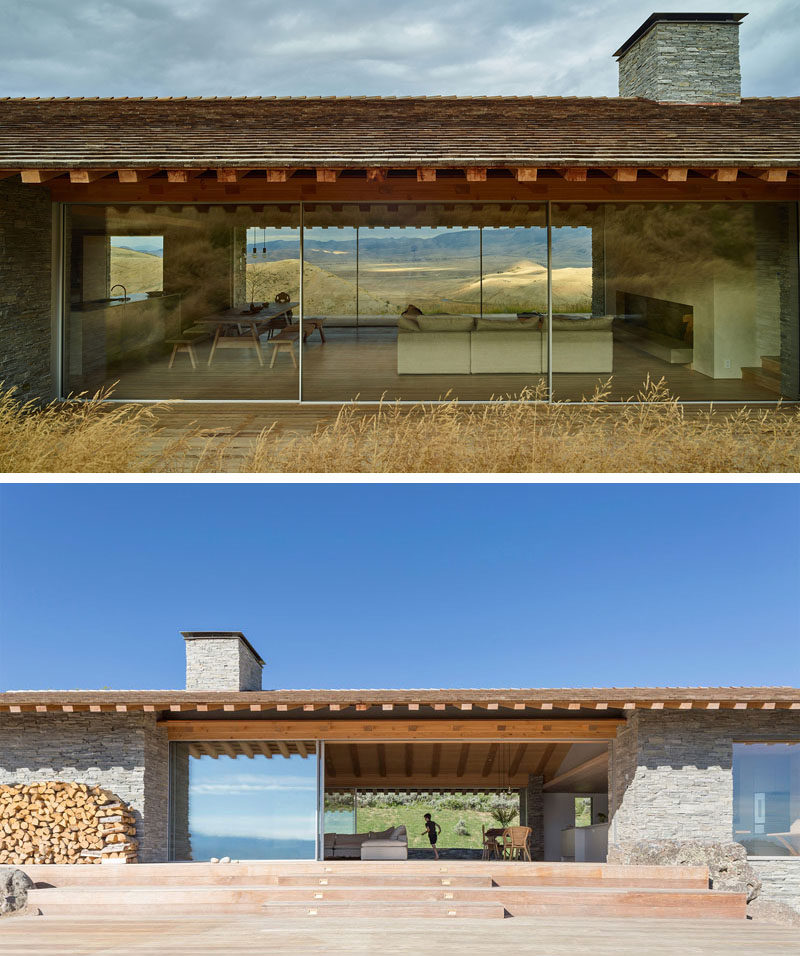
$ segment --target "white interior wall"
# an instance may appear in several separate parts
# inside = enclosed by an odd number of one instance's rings
[[[597,822],[596,815],[600,812],[608,814],[608,793],[544,793],[544,861],[561,861],[561,830],[565,827],[573,826],[575,817],[574,802],[576,797],[593,797],[592,812],[592,823]]]

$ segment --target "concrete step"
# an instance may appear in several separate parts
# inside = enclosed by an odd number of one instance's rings
[[[262,908],[262,914],[268,917],[275,917],[296,919],[305,917],[390,918],[460,918],[505,919],[506,912],[500,903],[439,902],[329,901],[322,900],[312,904],[296,902],[266,903]]]

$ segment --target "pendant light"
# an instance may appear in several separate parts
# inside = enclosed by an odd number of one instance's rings
[[[257,250],[256,246],[257,238],[257,231],[255,227],[253,230],[254,237],[253,240],[253,248],[252,253],[254,257],[257,255]]]
[[[262,238],[263,243],[262,254],[263,254],[265,258],[267,253],[266,242],[266,230],[265,228],[262,230],[263,234],[263,240]]]

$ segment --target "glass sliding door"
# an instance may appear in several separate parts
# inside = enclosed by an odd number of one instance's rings
[[[764,203],[613,203],[609,204],[553,204],[553,381],[555,398],[581,400],[612,379],[606,393],[610,401],[626,400],[642,392],[645,381],[664,382],[672,394],[684,401],[773,401],[798,398],[798,302],[796,205]]]
[[[315,741],[203,741],[170,744],[170,859],[199,861],[228,856],[233,859],[315,859],[317,850],[318,816],[318,786],[317,745]]]
[[[483,401],[539,388],[546,359],[541,311],[546,300],[546,255],[544,206],[523,204],[403,203],[395,204],[309,204],[304,207],[306,262],[304,274],[305,317],[302,398],[313,401],[435,401],[449,398]]]
[[[113,387],[114,399],[252,399],[297,400],[299,383],[297,332],[285,331],[297,322],[299,303],[299,205],[236,206],[152,205],[73,205],[67,208],[65,247],[68,292],[64,328],[64,389],[66,394],[89,393]]]

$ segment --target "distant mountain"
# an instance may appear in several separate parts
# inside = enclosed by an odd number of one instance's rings
[[[365,229],[359,235],[358,252],[361,259],[403,262],[418,262],[426,260],[479,257],[479,240],[477,231],[459,230],[447,230],[429,239],[415,237],[412,230],[408,237],[372,238]],[[544,229],[483,229],[483,257],[506,257],[511,260],[530,259],[541,262],[546,262],[546,233]],[[554,265],[558,267],[577,267],[591,265],[591,230],[587,228],[553,229],[553,251]],[[304,252],[306,259],[321,265],[336,259],[335,267],[340,268],[347,256],[355,263],[356,240],[317,239],[305,233]],[[252,247],[248,247],[248,262],[267,261],[299,257],[299,240],[272,240],[267,242],[267,257],[260,254],[262,246],[258,244],[259,255],[252,256]]]

